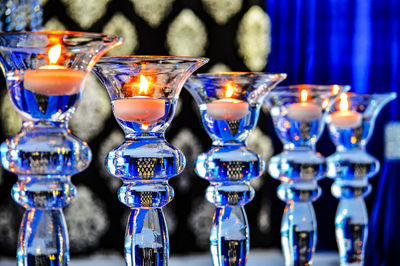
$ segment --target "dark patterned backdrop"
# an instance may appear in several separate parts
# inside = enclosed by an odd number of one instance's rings
[[[49,0],[43,2],[44,29],[62,29],[113,33],[125,37],[125,45],[110,52],[110,55],[125,54],[137,54],[205,56],[211,58],[211,62],[199,71],[237,70],[242,71],[261,71],[265,69],[270,48],[270,20],[264,9],[264,1],[257,0],[66,0]],[[112,116],[108,96],[97,80],[92,76],[88,82],[82,101],[70,124],[73,133],[89,143],[94,155],[89,169],[71,178],[78,189],[78,197],[65,211],[69,232],[72,254],[87,254],[99,251],[117,251],[122,252],[125,226],[129,209],[118,201],[116,193],[121,184],[119,180],[107,174],[103,162],[107,152],[121,143],[123,139],[122,131]],[[210,147],[211,143],[200,123],[196,106],[188,93],[183,89],[175,119],[167,132],[167,139],[178,148],[182,149],[187,159],[185,172],[169,181],[176,191],[174,201],[164,208],[169,230],[172,254],[208,250],[208,239],[214,207],[204,199],[204,191],[209,183],[194,175],[193,165],[196,156]],[[252,247],[280,247],[280,221],[284,205],[276,196],[276,187],[280,183],[265,175],[254,180],[252,184],[256,190],[256,198],[246,208],[250,225]],[[0,169],[0,255],[14,256],[18,229],[23,209],[10,199],[10,190],[17,177]],[[257,127],[249,140],[249,146],[260,154],[267,162],[273,153],[282,149],[278,140],[272,141],[268,134],[271,130],[271,123],[264,108]],[[320,248],[335,248],[333,219],[336,203],[328,192],[315,204],[317,214],[327,208],[331,210],[329,214],[318,217],[319,231],[332,232],[318,241]],[[20,121],[9,102],[4,85],[1,94],[1,118],[0,139],[14,135],[20,127]],[[325,191],[329,191],[330,181],[323,181]]]

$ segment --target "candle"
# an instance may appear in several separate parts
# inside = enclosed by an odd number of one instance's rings
[[[211,117],[217,120],[238,120],[246,116],[249,110],[249,106],[248,103],[240,100],[229,98],[222,99],[216,100],[211,103],[207,104],[207,114]]]
[[[165,101],[161,99],[157,99],[144,96],[135,96],[137,97],[130,98],[118,99],[113,102],[114,109],[114,113],[117,118],[124,121],[135,122],[147,122],[154,121],[164,116],[165,112]]]
[[[140,75],[139,84],[135,83],[127,83],[128,91],[139,87],[139,95],[131,98],[126,98],[120,99],[113,101],[114,113],[117,118],[124,121],[135,122],[151,122],[161,118],[165,115],[165,100],[156,98],[153,98],[146,95],[149,92],[150,84],[144,75]]]
[[[342,129],[345,128],[356,128],[362,125],[362,116],[360,113],[350,110],[348,110],[349,106],[348,97],[346,93],[340,94],[339,110],[331,114],[330,119],[331,125]]]
[[[50,64],[39,68],[36,70],[27,70],[24,74],[24,88],[30,91],[40,94],[51,96],[70,95],[78,93],[83,89],[82,85],[86,75],[85,71],[71,70],[66,67],[57,65],[56,63],[61,54],[61,45],[57,44],[49,49],[48,55]]]
[[[211,117],[216,120],[238,120],[244,117],[248,114],[249,108],[248,103],[241,100],[231,98],[235,92],[237,85],[232,82],[228,82],[225,86],[225,94],[226,98],[216,100],[208,104],[207,105],[207,114]]]
[[[307,122],[317,120],[321,118],[322,114],[322,108],[318,105],[314,103],[308,102],[307,101],[308,96],[308,92],[306,89],[302,89],[300,93],[300,98],[301,102],[299,103],[294,103],[290,105],[289,106],[287,112],[289,120],[290,119],[303,122]]]

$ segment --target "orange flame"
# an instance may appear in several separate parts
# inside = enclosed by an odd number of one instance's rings
[[[306,102],[309,94],[307,90],[306,89],[302,89],[300,93],[300,98],[301,102]]]
[[[232,96],[234,92],[234,91],[233,87],[229,86],[230,87],[227,87],[226,91],[225,96],[229,98],[229,97],[233,97]]]
[[[141,74],[139,78],[139,94],[144,94],[145,96],[148,92],[148,90],[150,86],[148,79],[142,74]]]
[[[224,87],[225,87],[225,97],[230,98],[233,96],[234,96],[237,86],[234,82],[230,81],[226,83]]]
[[[57,45],[52,46],[48,51],[49,64],[57,64],[57,62],[60,57],[62,48],[60,44],[55,44]]]
[[[337,95],[338,94],[340,90],[340,86],[338,85],[333,85],[332,88],[332,93],[333,95]]]
[[[348,95],[346,93],[342,93],[340,96],[339,110],[342,111],[348,110],[349,108]]]

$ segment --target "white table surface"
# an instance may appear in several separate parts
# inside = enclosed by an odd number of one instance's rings
[[[109,254],[105,255],[100,254],[87,257],[71,257],[70,266],[123,266],[125,265],[123,257],[115,254]],[[283,258],[279,250],[266,250],[256,249],[251,251],[248,260],[247,266],[275,266],[284,265]],[[187,256],[171,256],[169,264],[171,266],[202,266],[211,265],[210,255],[207,253],[202,253],[198,254],[191,254]],[[317,252],[315,256],[313,266],[335,266],[339,265],[339,258],[336,252]],[[0,266],[15,266],[16,262],[15,259],[9,258],[0,258]]]

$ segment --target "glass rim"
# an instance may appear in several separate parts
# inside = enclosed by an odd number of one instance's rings
[[[149,62],[153,62],[168,61],[168,60],[175,61],[199,62],[201,62],[207,63],[210,59],[205,57],[197,57],[181,56],[177,56],[155,55],[135,55],[129,56],[106,56],[99,59],[97,64],[108,63],[119,63],[117,64],[124,63],[132,63],[132,62],[136,63],[145,61]]]
[[[199,73],[193,76],[200,78],[205,77],[209,77],[207,78],[213,77],[217,78],[219,77],[223,78],[235,76],[249,76],[253,75],[262,76],[270,76],[277,75],[285,77],[288,75],[286,73],[276,72],[254,72],[248,71],[250,72],[242,71],[224,71],[222,72],[203,73]]]
[[[387,96],[393,99],[395,99],[397,96],[397,92],[391,91],[387,92],[373,93],[364,93],[350,92],[346,92],[346,94],[350,97],[358,97],[369,98],[383,96]],[[340,95],[339,93],[338,98]]]
[[[108,41],[108,43],[112,43],[115,45],[123,42],[123,37],[118,36],[113,34],[103,33],[90,32],[78,31],[72,31],[50,30],[44,30],[42,31],[30,31],[8,32],[0,32],[0,37],[5,36],[21,36],[25,35],[38,36],[64,36],[89,37],[96,38],[101,37],[104,41]],[[0,43],[0,47],[15,48],[44,48],[48,46],[40,46],[36,47],[32,46],[19,47],[15,45],[4,45]]]
[[[324,92],[332,91],[332,90],[334,86],[337,86],[341,89],[335,94],[331,93],[334,95],[338,95],[351,89],[351,86],[349,85],[329,84],[331,85],[317,84],[292,84],[294,85],[278,86],[270,90],[269,94],[270,96],[275,95],[299,95],[299,91],[303,89],[307,90],[311,93],[321,91],[319,92]]]

